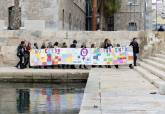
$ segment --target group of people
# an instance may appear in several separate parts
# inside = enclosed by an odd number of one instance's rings
[[[55,42],[54,44],[51,42],[49,42],[46,46],[46,43],[44,42],[42,43],[41,48],[39,48],[38,44],[36,43],[34,43],[33,47],[30,42],[26,43],[25,41],[21,41],[21,42],[17,48],[17,55],[19,59],[19,61],[17,65],[16,66],[17,68],[22,69],[27,68],[27,67],[31,68],[30,63],[30,50],[33,49],[39,49],[52,48],[68,48],[67,44],[64,42],[63,42],[61,47],[58,42]],[[139,52],[139,46],[137,40],[136,42],[136,38],[133,38],[133,40],[130,44],[133,48],[134,64],[135,67],[136,65],[137,55]],[[101,48],[107,49],[113,47],[113,46],[110,40],[109,39],[105,39],[103,43],[100,47]],[[62,68],[67,68],[76,69],[75,65],[59,65],[55,67]],[[78,42],[75,40],[73,40],[73,41],[69,48],[78,48],[77,45]],[[80,65],[79,68],[82,69],[82,68],[87,69],[87,66],[85,65]],[[81,48],[87,48],[86,43],[82,43]],[[96,44],[91,44],[91,47],[89,48],[96,48],[95,45]],[[37,67],[40,68],[47,68],[47,66],[39,66],[41,67]],[[131,64],[129,66],[132,70],[133,66],[132,64]],[[108,65],[106,66],[105,67],[110,68],[112,67],[109,65]],[[120,47],[120,44],[117,44],[117,47]],[[118,68],[118,65],[115,65],[116,68]],[[92,65],[92,67],[97,67],[94,65]],[[103,67],[103,66],[100,65],[99,67]],[[50,67],[54,68],[54,66],[52,66]]]

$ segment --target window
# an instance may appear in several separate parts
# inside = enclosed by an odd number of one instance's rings
[[[128,5],[134,5],[138,4],[137,0],[128,0]]]
[[[8,25],[9,23],[8,28],[10,30],[16,30],[20,29],[21,25],[21,8],[19,6],[19,0],[15,0],[14,2],[14,6],[9,7],[8,10]]]
[[[70,12],[69,15],[69,30],[73,29],[71,28],[72,24],[72,16]]]
[[[134,22],[130,22],[128,28],[129,31],[137,31],[137,24]]]

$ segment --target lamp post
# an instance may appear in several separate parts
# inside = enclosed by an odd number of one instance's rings
[[[130,9],[130,22],[128,23],[131,23],[132,19],[131,12],[132,2],[129,3]],[[130,31],[132,31],[132,27],[130,27]],[[130,25],[129,24],[129,26],[130,26]]]
[[[157,10],[158,6],[157,8],[157,0],[156,1],[156,32],[158,30],[157,25],[158,25],[157,22],[157,16],[158,18]]]
[[[147,4],[146,0],[144,0],[144,30],[146,30],[146,16]]]

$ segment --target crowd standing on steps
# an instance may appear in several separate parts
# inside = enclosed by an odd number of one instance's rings
[[[47,46],[45,42],[42,43],[41,48],[38,46],[37,42],[34,43],[32,47],[32,44],[30,42],[26,43],[25,41],[21,41],[17,48],[17,57],[19,58],[19,62],[17,63],[16,68],[21,69],[28,68],[26,67],[33,68],[54,68],[71,69],[77,69],[75,68],[84,69],[88,69],[90,67],[88,66],[84,65],[79,65],[79,67],[78,67],[75,65],[57,65],[47,66],[31,67],[30,64],[30,50],[33,49],[37,49],[53,48],[68,48],[66,42],[63,42],[61,46],[60,46],[59,42],[55,42],[53,46],[53,44],[52,42],[48,42]],[[134,66],[137,66],[137,62],[136,64],[137,59],[137,55],[139,52],[139,45],[136,38],[133,38],[133,39],[130,44],[130,45],[133,49],[133,57],[134,61],[132,65],[131,63],[129,66],[132,70]],[[101,48],[107,49],[109,48],[113,48],[113,46],[110,40],[109,39],[105,39],[103,43],[100,47]],[[68,47],[72,48],[78,48],[77,45],[78,44],[77,40],[73,40],[72,44]],[[100,68],[104,67],[107,68],[111,68],[111,65],[107,65],[103,66],[99,65],[98,67]],[[85,41],[81,46],[80,48],[87,48]],[[94,43],[92,43],[90,48],[97,48]],[[95,68],[98,65],[92,65],[91,67]],[[114,65],[118,70],[119,66],[120,65]],[[116,47],[120,47],[120,44],[117,44]]]

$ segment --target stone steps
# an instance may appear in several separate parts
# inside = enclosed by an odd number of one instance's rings
[[[165,55],[165,51],[160,51],[162,52],[160,53]]]
[[[142,61],[150,65],[155,67],[156,68],[161,69],[159,70],[165,71],[165,64],[161,64],[152,60],[148,59],[143,59]]]
[[[160,58],[165,59],[165,54],[155,54],[155,57],[159,57]]]
[[[146,70],[153,74],[154,75],[165,81],[165,72],[161,70],[160,69],[153,66],[144,62],[138,62],[140,63],[140,67],[141,67]]]
[[[158,88],[162,85],[160,84],[164,84],[165,82],[165,81],[161,79],[155,75],[145,69],[141,67],[136,67],[135,70],[139,72],[142,76],[155,86]]]
[[[143,60],[139,62],[140,66],[136,67],[135,68],[136,71],[138,72],[146,79],[151,83],[158,88],[159,88],[159,92],[162,96],[163,95],[165,94],[165,52],[161,52],[160,54],[156,54],[153,56],[149,57],[146,59],[141,59]]]
[[[152,56],[148,58],[151,60],[157,62],[164,65],[165,63],[165,59],[160,58],[156,57],[152,57]]]

